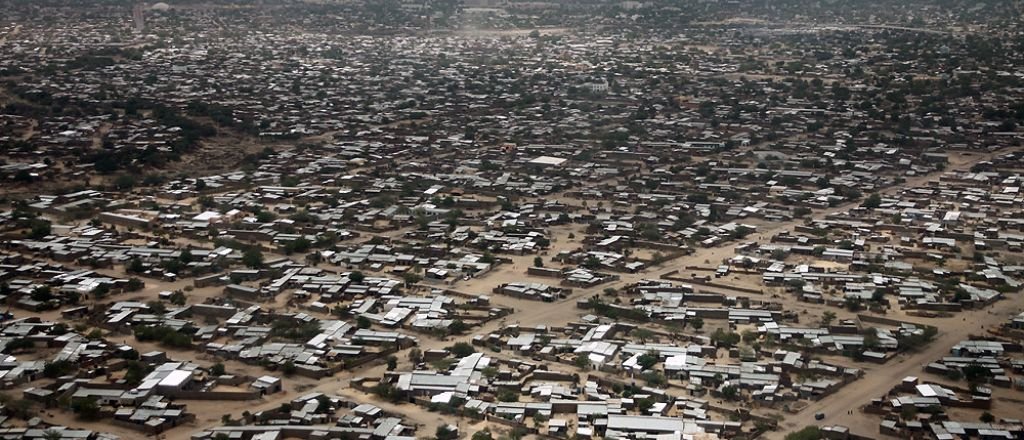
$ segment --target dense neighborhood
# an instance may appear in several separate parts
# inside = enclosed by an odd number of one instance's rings
[[[1018,1],[780,2],[433,0],[128,2],[0,0],[0,301],[0,439],[376,440],[613,439],[652,440],[777,439],[1024,439],[1024,46]]]

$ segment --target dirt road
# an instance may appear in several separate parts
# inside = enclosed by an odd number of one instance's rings
[[[767,434],[768,439],[783,438],[786,432],[814,423],[813,414],[823,412],[827,415],[824,423],[848,425],[858,434],[871,436],[878,430],[871,425],[875,422],[859,413],[858,408],[886,391],[906,376],[919,374],[922,365],[935,360],[947,353],[950,346],[974,334],[982,334],[984,325],[994,325],[1024,307],[1024,296],[1018,295],[996,303],[987,310],[967,312],[955,318],[920,320],[940,327],[940,333],[936,340],[919,352],[903,355],[882,366],[866,367],[867,374],[863,379],[789,417],[783,422],[781,431]],[[237,417],[243,409],[253,412],[274,408],[302,393],[317,391],[342,395],[363,402],[373,403],[401,415],[411,422],[420,425],[420,435],[429,435],[441,424],[453,421],[411,405],[394,406],[373,396],[355,392],[348,387],[348,381],[355,377],[381,377],[386,369],[382,363],[371,364],[318,381],[295,377],[285,379],[285,391],[254,402],[209,403],[188,402],[190,409],[201,414],[195,426],[184,426],[165,433],[164,438],[172,440],[185,439],[200,429],[220,425],[220,414],[229,413]],[[733,256],[735,243],[727,243],[717,247],[697,249],[694,253],[633,274],[622,274],[620,281],[587,289],[576,289],[570,297],[554,303],[545,303],[491,294],[493,304],[512,308],[516,311],[502,321],[492,321],[466,335],[442,340],[430,337],[421,337],[420,350],[426,350],[446,347],[458,341],[469,341],[473,335],[490,333],[507,324],[561,326],[578,319],[581,313],[575,302],[599,293],[608,287],[619,287],[646,279],[653,279],[668,271],[692,265],[705,266]],[[452,288],[469,293],[486,293],[498,283],[530,279],[524,274],[534,259],[532,255],[512,257],[513,263],[500,266],[482,278],[456,282]],[[579,224],[554,229],[551,254],[579,247],[579,240],[567,238],[570,231],[582,236]],[[803,219],[763,226],[746,241],[767,243],[775,233],[803,224]],[[949,170],[964,170],[981,161],[988,160],[1002,152],[953,157]],[[881,191],[882,194],[892,194],[904,188],[922,185],[935,178],[935,174],[911,177],[903,184]],[[820,218],[856,207],[859,201],[813,212],[814,218]],[[184,282],[174,283],[148,283],[147,292],[183,287]],[[233,362],[225,362],[230,369],[249,374],[259,373],[258,368]],[[55,411],[49,420],[71,424],[65,413]],[[404,353],[399,353],[400,370],[411,368]],[[189,293],[190,299],[202,298],[212,292],[198,291]],[[172,353],[173,357],[183,359],[196,356],[187,353]],[[785,298],[786,303],[795,304],[795,298]],[[210,363],[209,359],[201,361],[204,365]]]
[[[878,419],[866,417],[858,410],[876,397],[880,397],[907,376],[917,376],[921,374],[925,365],[949,354],[949,350],[953,345],[974,335],[981,335],[989,328],[1024,309],[1024,295],[1017,294],[996,303],[987,309],[966,312],[951,318],[926,320],[928,324],[937,326],[940,330],[939,336],[920,351],[901,355],[883,365],[865,368],[866,373],[863,378],[845,387],[840,391],[810,405],[797,414],[789,417],[780,425],[784,429],[764,435],[768,439],[782,439],[786,433],[811,425],[836,424],[849,427],[856,434],[871,437],[878,435],[877,428]],[[820,412],[826,414],[823,421],[814,421],[814,414]]]

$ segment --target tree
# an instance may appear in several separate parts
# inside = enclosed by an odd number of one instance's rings
[[[29,171],[25,169],[22,169],[17,172],[14,177],[14,180],[18,182],[25,183],[31,182],[33,179],[33,177]]]
[[[114,181],[114,187],[119,190],[125,190],[133,188],[136,184],[136,180],[132,175],[126,174],[120,174]]]
[[[43,440],[59,440],[63,438],[63,434],[59,430],[53,429],[48,429],[43,432]]]
[[[715,345],[718,346],[732,347],[736,345],[740,342],[741,338],[739,334],[732,332],[727,332],[720,328],[714,331],[710,338]]]
[[[140,290],[144,287],[144,283],[138,278],[133,277],[129,279],[126,288],[127,290],[132,292]]]
[[[579,368],[584,369],[588,369],[590,365],[589,357],[585,354],[578,354],[574,360],[574,364]]]
[[[640,340],[641,343],[645,343],[655,335],[652,331],[645,328],[638,328],[633,331],[633,335]]]
[[[29,239],[41,239],[51,234],[52,230],[51,222],[45,220],[39,219],[32,219],[30,222],[30,226]]]
[[[293,362],[289,360],[285,362],[282,366],[282,373],[287,376],[291,376],[297,372],[297,368]]]
[[[543,267],[544,263],[542,257],[538,256],[535,256],[533,262],[534,267]]]
[[[646,413],[649,409],[653,407],[655,403],[653,399],[647,398],[643,398],[636,401],[637,408],[641,414]]]
[[[252,268],[260,268],[263,266],[264,258],[262,252],[258,248],[254,247],[250,247],[243,252],[242,261],[245,266]]]
[[[641,355],[637,358],[637,362],[644,370],[648,370],[652,368],[659,361],[660,357],[659,353],[653,350],[651,350]]]
[[[358,271],[353,271],[355,272],[350,273],[348,277],[352,282],[356,284],[360,284],[365,280],[365,276],[362,272]]]
[[[448,329],[451,334],[462,334],[466,332],[470,327],[464,322],[462,320],[456,319],[450,325]]]
[[[702,328],[704,326],[704,322],[702,318],[698,317],[696,317],[690,320],[690,324],[693,328],[699,332]]]
[[[127,365],[124,377],[125,382],[133,386],[139,385],[151,370],[146,364],[136,361],[130,361]]]
[[[466,342],[458,342],[448,348],[450,353],[457,358],[460,358],[468,356],[476,352],[472,345]]]
[[[722,396],[727,400],[731,401],[736,399],[738,395],[739,389],[734,385],[726,385],[721,390]]]
[[[372,324],[372,321],[364,316],[361,316],[357,317],[357,327],[363,329],[370,328]]]
[[[493,440],[493,436],[489,430],[485,428],[482,430],[474,433],[471,440]]]
[[[519,399],[519,395],[512,391],[507,389],[499,392],[498,396],[498,400],[502,402],[517,402]]]
[[[141,260],[137,257],[131,259],[127,265],[126,270],[131,273],[140,273],[145,271],[145,266]]]
[[[741,337],[742,341],[749,344],[757,341],[758,337],[758,334],[751,330],[747,329],[741,333]]]
[[[76,364],[65,360],[59,360],[45,364],[43,371],[43,375],[48,378],[56,378],[68,374],[76,369]]]
[[[873,193],[867,197],[864,201],[861,206],[870,209],[875,209],[880,207],[882,200],[880,195],[876,193]]]
[[[642,373],[641,373],[640,377],[650,386],[662,387],[667,384],[667,379],[664,374],[656,371],[647,371]]]
[[[173,292],[168,298],[169,302],[175,305],[182,306],[186,304],[186,297],[182,291],[178,290]]]
[[[146,305],[152,313],[157,315],[161,315],[167,312],[166,308],[163,303],[156,301],[150,301],[146,303]]]
[[[980,417],[980,421],[984,423],[991,423],[995,422],[995,416],[989,412],[988,413],[987,411],[982,413]]]
[[[979,383],[984,381],[992,375],[991,371],[986,367],[979,364],[972,363],[962,369],[964,377],[966,378],[969,383]]]
[[[585,268],[593,270],[600,268],[601,264],[600,260],[596,256],[592,255],[588,255],[584,261],[581,265]]]
[[[485,377],[489,379],[494,379],[492,378],[496,377],[499,372],[497,368],[492,366],[488,366],[481,370],[481,372],[484,376]]]
[[[287,242],[284,247],[284,252],[287,254],[295,253],[296,252],[301,253],[309,251],[312,245],[312,242],[305,238],[301,237],[294,240]]]
[[[226,372],[225,366],[221,363],[216,363],[211,367],[210,371],[211,375],[216,376],[221,376],[225,374]]]
[[[829,311],[825,311],[821,318],[821,326],[828,328],[831,324],[837,317],[836,313]]]
[[[418,363],[422,361],[422,351],[417,348],[411,348],[408,354],[408,358],[410,362],[414,363]]]
[[[879,339],[879,330],[872,328],[867,328],[864,332],[864,348],[871,350],[878,348],[881,341]]]
[[[458,433],[456,429],[452,429],[447,425],[443,425],[437,427],[435,436],[437,440],[456,440],[458,437]]]
[[[34,409],[34,402],[26,399],[14,399],[6,394],[0,394],[0,404],[2,404],[9,416],[11,416],[26,420],[30,419],[36,415],[36,411]]]
[[[387,363],[387,369],[388,371],[392,371],[396,369],[398,361],[397,357],[393,356],[388,356],[386,361]]]
[[[861,310],[863,306],[862,300],[858,297],[849,297],[844,300],[845,307],[850,311],[855,312]]]
[[[821,433],[818,427],[814,426],[808,426],[799,431],[793,432],[785,436],[785,440],[819,440],[822,438]]]
[[[917,407],[911,404],[906,404],[902,406],[900,413],[900,417],[904,420],[913,420],[917,415]]]
[[[91,398],[81,399],[73,401],[71,405],[72,411],[84,420],[94,420],[99,417],[101,409],[96,399],[89,397]]]
[[[52,289],[48,286],[43,285],[38,287],[33,290],[30,296],[32,300],[41,302],[45,302],[53,299]]]
[[[407,288],[418,283],[422,280],[421,276],[415,273],[411,272],[407,272],[403,275],[403,279]]]
[[[20,338],[9,341],[6,347],[12,353],[20,350],[33,348],[34,344],[30,339]]]

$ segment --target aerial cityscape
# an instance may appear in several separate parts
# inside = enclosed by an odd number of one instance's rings
[[[707,440],[1024,439],[1024,3],[1018,0],[238,0],[0,0],[0,439],[343,440]]]

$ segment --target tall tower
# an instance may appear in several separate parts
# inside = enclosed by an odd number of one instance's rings
[[[133,15],[134,31],[140,34],[144,31],[145,27],[144,9],[144,5],[140,3],[141,4],[136,4],[133,8]]]

